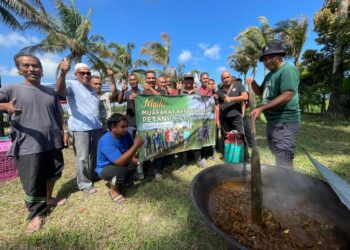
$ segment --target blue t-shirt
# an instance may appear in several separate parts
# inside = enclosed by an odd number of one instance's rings
[[[99,141],[98,145],[97,156],[97,166],[95,171],[97,172],[99,176],[101,176],[101,172],[103,168],[109,165],[114,165],[114,162],[121,157],[121,155],[125,153],[133,144],[132,138],[130,134],[128,133],[119,140],[112,136],[110,132],[108,131],[103,135]]]
[[[69,107],[69,113],[68,128],[73,131],[87,131],[95,129],[99,129],[103,126],[99,118],[99,100],[96,91],[90,86],[86,86],[76,80],[66,80],[67,97],[66,95]]]

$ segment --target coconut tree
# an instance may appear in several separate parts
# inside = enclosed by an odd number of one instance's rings
[[[244,53],[246,52],[240,48],[236,46],[234,46],[234,48],[236,51],[235,53],[230,56],[229,57],[229,62],[228,62],[231,68],[243,75],[245,79],[249,70],[253,65],[252,66],[252,62],[248,54]]]
[[[302,49],[307,37],[308,24],[308,18],[305,16],[301,16],[294,19],[285,20],[277,23],[274,30],[277,35],[280,39],[284,45],[287,55],[291,56],[294,60],[294,65],[297,66],[299,65],[299,57],[300,59]]]
[[[270,26],[268,21],[265,16],[261,16],[257,18],[261,24],[261,26],[260,27],[256,26],[251,26],[247,28],[238,34],[238,36],[234,39],[240,42],[243,40],[247,40],[249,41],[251,46],[255,46],[257,51],[261,52],[263,47],[267,44],[266,43],[274,39],[274,37],[275,37],[273,28]]]
[[[268,42],[273,40],[275,36],[273,28],[269,24],[268,20],[264,16],[260,16],[258,19],[261,25],[260,27],[256,26],[251,26],[247,28],[238,34],[234,39],[239,42],[241,48],[249,58],[249,60],[253,69],[253,74],[255,77],[257,65],[259,57],[263,48]]]
[[[164,46],[162,43],[156,42],[148,42],[143,45],[145,46],[141,48],[141,54],[143,55],[147,55],[150,57],[149,62],[157,64],[162,66],[163,73],[164,72],[166,72],[169,64],[170,58],[170,49],[171,45],[170,40],[170,36],[166,33],[161,33],[161,39],[163,40]]]
[[[95,35],[89,36],[91,25],[90,19],[91,11],[90,9],[85,17],[80,14],[76,8],[73,0],[67,5],[61,0],[56,0],[55,2],[57,13],[57,19],[50,17],[50,28],[44,31],[46,33],[46,37],[38,44],[24,48],[22,51],[34,53],[40,51],[58,53],[62,53],[68,50],[69,52],[66,57],[75,63],[82,61],[82,57],[86,56],[89,62],[94,65],[96,64],[103,65],[96,53],[107,49],[105,48],[103,36]],[[32,27],[38,28],[38,24],[34,22],[29,22],[28,25]]]
[[[132,72],[138,74],[144,73],[143,67],[148,65],[147,60],[139,59],[133,60],[132,56],[132,52],[135,47],[134,43],[127,43],[127,45],[124,45],[112,42],[107,45],[108,49],[101,51],[100,55],[103,59],[104,65],[112,69],[116,74],[116,78],[122,81],[127,81],[128,75]],[[101,69],[100,65],[95,65],[94,69]]]
[[[23,0],[2,0],[0,3],[0,19],[3,23],[9,27],[14,30],[21,29],[25,29],[18,19],[18,17],[22,18],[26,21],[33,21],[41,24],[42,27],[49,27],[48,19],[46,17],[46,12],[44,6],[40,0],[33,0],[29,1]]]
[[[183,64],[179,64],[175,67],[173,66],[168,69],[168,75],[166,76],[170,77],[172,82],[177,83],[182,81],[185,73],[185,65]]]

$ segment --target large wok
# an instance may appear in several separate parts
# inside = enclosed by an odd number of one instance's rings
[[[328,184],[320,180],[291,170],[274,167],[273,166],[261,165],[263,186],[264,204],[271,198],[271,189],[275,192],[272,194],[277,197],[283,195],[283,199],[300,201],[304,200],[315,205],[317,212],[322,216],[328,216],[343,232],[350,243],[350,212],[340,201]],[[190,193],[193,206],[201,217],[209,226],[213,230],[227,241],[231,248],[238,249],[247,249],[236,241],[234,237],[227,235],[216,226],[210,214],[209,207],[209,196],[211,191],[217,186],[230,181],[242,181],[249,180],[250,172],[250,164],[237,163],[239,164],[227,164],[217,165],[206,169],[197,174],[192,181]]]

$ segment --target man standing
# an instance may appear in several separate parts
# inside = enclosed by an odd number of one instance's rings
[[[234,79],[228,71],[224,71],[221,75],[222,84],[222,88],[217,91],[219,107],[220,107],[220,111],[219,128],[221,125],[224,129],[224,132],[228,132],[233,130],[237,130],[239,132],[245,137],[243,122],[242,106],[242,102],[248,100],[248,95],[243,85],[237,82],[234,82]],[[247,161],[249,160],[248,148],[247,143],[245,138],[244,141],[244,160]]]
[[[201,95],[206,96],[213,96],[214,93],[212,88],[211,90],[211,86],[213,85],[209,85],[210,77],[209,79],[209,74],[206,72],[202,72],[200,75],[201,88],[200,86],[199,90],[201,94]]]
[[[155,95],[166,94],[165,91],[161,90],[161,92],[157,91],[156,88],[156,82],[157,78],[156,76],[156,72],[152,70],[147,70],[145,74],[145,83],[143,86],[144,89],[142,93],[144,95]]]
[[[128,80],[132,90],[128,90],[128,86],[127,83],[124,83],[120,92],[118,96],[118,103],[121,104],[125,102],[127,103],[127,107],[126,116],[128,120],[128,131],[130,135],[134,138],[136,133],[137,128],[136,126],[135,105],[135,99],[136,97],[141,91],[138,86],[138,80],[136,75],[132,73],[128,76]]]
[[[117,90],[114,78],[114,74],[112,70],[111,69],[107,69],[107,75],[109,76],[111,85],[110,92],[106,92],[102,94],[102,80],[100,76],[92,76],[90,81],[90,85],[95,89],[99,100],[99,116],[100,120],[102,123],[104,131],[108,131],[107,124],[107,119],[111,116],[112,112],[111,103],[112,102],[117,100]]]
[[[247,84],[251,84],[254,92],[258,95],[262,95],[262,106],[255,108],[251,113],[255,120],[263,112],[267,121],[267,141],[269,146],[275,157],[277,166],[289,168],[293,168],[294,153],[296,145],[295,141],[300,122],[300,112],[298,95],[299,73],[296,67],[290,64],[283,62],[283,57],[286,54],[280,42],[275,40],[266,45],[263,49],[261,57],[259,59],[270,72],[265,78],[261,86],[257,85],[254,79],[250,78],[245,79]]]
[[[166,90],[160,89],[156,89],[156,85],[157,79],[156,72],[151,70],[147,70],[145,76],[145,84],[143,85],[144,89],[142,92],[143,95],[166,95]],[[166,157],[160,157],[153,160],[154,173],[155,177],[156,180],[161,181],[163,178],[161,171],[165,164],[164,164]],[[154,152],[157,153],[156,140],[156,130],[153,136],[152,136],[154,147]],[[148,161],[143,165],[149,165],[149,161]]]
[[[177,95],[177,91],[174,87],[173,81],[172,83],[170,76],[169,78],[168,76],[166,79],[166,83],[167,91],[168,95],[172,96],[176,96]]]
[[[206,96],[210,97],[214,96],[215,93],[213,88],[213,84],[210,84],[210,80],[209,75],[207,72],[202,72],[200,75],[201,88],[200,86],[199,91],[200,92],[202,96]],[[209,146],[207,147],[203,147],[202,150],[202,154],[207,158],[211,160],[215,160],[214,155],[214,146]],[[204,132],[204,138],[206,139],[206,143],[209,143],[209,125],[205,125],[203,128]]]
[[[167,91],[167,89],[166,78],[162,76],[161,76],[157,78],[156,85],[156,90],[161,91],[166,93]]]
[[[103,134],[102,124],[99,119],[99,100],[96,91],[90,86],[91,74],[90,69],[85,63],[79,63],[75,65],[75,72],[76,80],[65,80],[66,74],[71,66],[69,62],[66,58],[60,62],[60,76],[57,78],[56,87],[59,94],[66,97],[68,102],[70,114],[68,122],[68,127],[73,133],[73,144],[76,156],[77,178],[77,183],[80,190],[89,194],[93,194],[97,191],[93,186],[93,181],[96,175],[95,171],[96,165],[96,157],[98,141]]]
[[[48,87],[41,85],[41,78],[43,75],[43,69],[40,61],[36,56],[28,54],[21,53],[14,56],[14,60],[20,75],[25,78],[24,83],[5,87],[0,90],[0,111],[5,111],[11,114],[11,132],[12,146],[9,151],[9,155],[14,157],[18,169],[21,182],[25,193],[24,198],[26,206],[29,212],[28,220],[30,220],[26,229],[26,233],[32,233],[40,229],[43,224],[48,206],[53,205],[60,205],[66,201],[52,198],[52,193],[56,180],[60,178],[62,173],[64,163],[62,154],[63,130],[63,111],[60,105],[58,96],[54,90]]]
[[[201,95],[198,89],[199,88],[194,88],[194,78],[192,74],[188,73],[184,75],[183,88],[179,90],[179,95],[195,95],[199,96]],[[204,168],[206,163],[206,160],[203,149],[199,149],[197,150],[192,150],[193,153],[198,167],[200,168]],[[180,170],[184,171],[187,167],[188,151],[186,151],[181,153],[182,161],[182,165],[180,169]],[[203,136],[203,131],[202,127],[199,127],[197,133],[197,146],[201,147],[200,143],[201,144]]]

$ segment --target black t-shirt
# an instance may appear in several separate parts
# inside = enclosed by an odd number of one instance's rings
[[[228,102],[224,102],[225,95],[229,96],[230,97],[235,97],[240,96],[243,92],[247,92],[246,91],[244,87],[241,83],[234,83],[233,87],[231,89],[230,93],[226,93],[226,91],[220,88],[217,92],[219,105],[220,105],[221,116],[224,117],[232,117],[243,114],[241,112],[241,101],[237,101],[226,103]]]
[[[124,94],[124,100],[126,100],[127,104],[127,108],[126,115],[128,122],[128,126],[131,127],[136,127],[136,120],[134,106],[135,105],[134,100],[131,100],[130,97],[131,94],[135,92],[131,91],[133,90],[126,90]],[[134,93],[139,94],[142,91],[138,90],[138,91]]]

